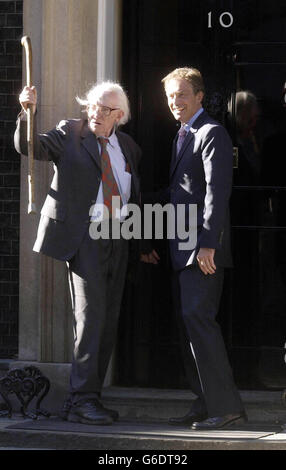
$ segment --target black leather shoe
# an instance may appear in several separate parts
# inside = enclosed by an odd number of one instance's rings
[[[246,415],[244,414],[230,414],[220,417],[212,417],[208,418],[203,421],[199,422],[194,422],[192,426],[191,425],[191,429],[198,430],[211,430],[218,429],[235,424],[240,424],[247,421]]]
[[[81,400],[72,406],[67,416],[67,421],[86,424],[105,425],[114,423],[112,417],[107,413],[99,402],[95,399],[89,399],[85,400]]]
[[[199,422],[205,420],[207,416],[206,414],[200,413],[196,413],[192,411],[191,410],[188,414],[182,417],[174,417],[169,419],[169,424],[172,425],[183,426],[187,426],[191,425],[195,422]]]
[[[63,419],[63,420],[67,420],[67,418],[72,406],[72,401],[70,397],[64,401],[61,411],[59,413],[59,417]],[[93,399],[97,401],[97,405],[99,409],[103,409],[113,420],[113,421],[117,421],[119,418],[119,414],[116,410],[112,410],[104,407],[100,402],[99,400]]]

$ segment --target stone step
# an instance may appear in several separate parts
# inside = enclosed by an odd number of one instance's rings
[[[192,400],[196,399],[193,394],[186,390],[175,390],[129,387],[108,386],[103,389],[102,396],[102,400],[107,407],[116,409],[119,413],[121,418],[127,420],[146,422],[155,422],[166,421],[171,416],[182,416],[190,410]],[[286,423],[286,394],[284,390],[274,391],[248,391],[242,390],[240,392],[248,417],[251,422],[273,423],[274,424]],[[70,369],[70,364],[57,364],[41,363],[41,372],[50,379],[51,385],[50,391],[41,404],[42,407],[55,415],[59,413],[68,388]],[[6,373],[12,368],[22,368],[28,365],[37,365],[37,363],[29,363],[18,361],[1,360],[0,363],[0,376]],[[15,397],[11,395],[11,401],[15,410],[19,403]],[[34,399],[29,406],[33,408]]]
[[[242,425],[216,431],[202,432],[193,431],[186,427],[177,427],[169,426],[167,421],[170,416],[182,416],[189,410],[191,402],[196,396],[185,390],[168,390],[112,386],[104,388],[102,396],[103,403],[108,407],[118,410],[120,414],[120,420],[110,426],[93,426],[67,422],[54,415],[49,418],[42,417],[37,420],[25,419],[18,413],[14,413],[11,419],[0,417],[0,450],[33,449],[60,450],[98,450],[105,456],[109,455],[110,451],[120,450],[122,456],[127,451],[149,451],[159,450],[163,451],[176,450],[187,452],[197,450],[286,450],[286,413],[285,398],[282,391],[240,391],[250,421]],[[43,408],[50,409],[46,404],[44,399]]]
[[[102,400],[105,406],[116,409],[124,420],[138,420],[142,422],[166,421],[171,416],[182,416],[188,412],[192,401],[196,397],[188,391],[182,390],[172,390],[117,387],[108,387],[103,390],[102,396]],[[240,391],[241,396],[250,422],[263,423],[283,424],[286,423],[286,409],[285,394],[281,391]]]
[[[113,450],[121,451],[119,455],[134,455],[129,451],[144,451],[143,455],[150,455],[153,450],[158,457],[158,450],[163,451],[172,450],[171,454],[178,454],[179,450],[189,455],[190,461],[194,464],[193,455],[188,451],[202,450],[285,450],[286,442],[286,433],[280,426],[257,423],[243,425],[215,431],[200,432],[191,430],[186,427],[176,427],[170,426],[166,423],[138,423],[121,420],[108,426],[101,426],[73,423],[63,421],[56,417],[46,418],[35,420],[24,420],[18,417],[11,419],[0,420],[0,449],[11,447],[22,449],[92,450],[101,451],[101,456],[111,456]]]

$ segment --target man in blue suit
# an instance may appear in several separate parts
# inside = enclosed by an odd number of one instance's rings
[[[181,122],[181,127],[174,141],[170,174],[169,201],[177,208],[179,204],[185,204],[186,208],[185,214],[188,222],[188,208],[191,203],[197,206],[197,242],[193,249],[181,249],[179,236],[169,242],[172,264],[174,271],[174,300],[179,319],[181,339],[187,376],[192,390],[197,396],[189,413],[181,418],[170,418],[170,424],[181,425],[190,425],[197,430],[216,429],[247,419],[240,396],[234,382],[219,325],[216,320],[223,284],[224,268],[231,265],[228,207],[232,184],[232,171],[233,161],[232,143],[224,127],[212,119],[202,107],[204,92],[203,80],[200,72],[193,68],[179,68],[167,75],[163,80],[169,107],[175,119]]]

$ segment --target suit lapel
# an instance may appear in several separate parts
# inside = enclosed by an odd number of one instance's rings
[[[101,159],[96,138],[94,134],[89,130],[87,121],[81,132],[82,144],[87,151],[90,156],[99,168],[101,171]],[[120,132],[116,132],[116,135],[123,154],[130,166],[132,176],[132,180],[133,190],[135,190],[135,194],[139,194],[139,182],[134,168],[134,164],[131,151],[128,145]]]
[[[170,172],[170,176],[171,178],[176,169],[178,164],[182,158],[185,152],[192,141],[194,137],[193,133],[193,129],[191,128],[184,140],[183,144],[178,155],[176,155],[176,147],[178,135],[176,137],[173,144],[173,149],[172,162]]]
[[[88,127],[87,123],[86,123],[81,132],[82,143],[85,148],[94,161],[98,166],[101,170],[101,160],[99,152],[98,145],[96,137],[90,130]]]
[[[83,128],[81,134],[82,140],[82,144],[99,167],[101,169],[101,159],[99,151],[96,137],[89,129],[87,123]],[[117,137],[123,154],[130,166],[132,171],[133,167],[133,162],[131,154],[129,147],[124,140],[121,135],[121,134],[116,132]]]
[[[131,169],[131,174],[133,171],[133,161],[129,146],[126,143],[124,139],[123,137],[122,139],[122,134],[121,134],[118,132],[116,132],[116,135],[123,154],[126,160],[129,164]]]
[[[136,172],[134,166],[134,162],[132,157],[132,153],[130,149],[130,147],[126,141],[123,134],[119,132],[116,132],[116,135],[123,154],[130,166],[131,173],[132,179],[131,177],[132,190],[133,194],[135,194],[138,198],[139,194],[139,180],[137,176],[136,177]]]
[[[177,133],[173,141],[172,150],[172,154],[170,168],[170,177],[171,177],[175,169],[176,165],[176,158],[177,160],[176,150],[178,137],[178,133]]]
[[[178,133],[176,136],[174,140],[173,145],[172,162],[170,170],[170,178],[172,177],[180,161],[194,138],[194,135],[198,130],[201,126],[207,115],[206,111],[204,110],[198,117],[193,124],[188,133],[185,139],[181,148],[178,157],[176,154],[176,145],[178,137]]]

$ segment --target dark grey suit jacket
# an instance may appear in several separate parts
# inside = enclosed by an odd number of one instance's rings
[[[33,250],[60,260],[70,260],[78,249],[90,222],[89,213],[91,206],[95,203],[101,180],[101,165],[97,142],[94,134],[90,131],[86,120],[77,119],[61,121],[57,127],[46,133],[42,134],[35,133],[35,158],[39,160],[52,160],[54,164],[54,175],[51,186],[41,211],[41,216],[36,241]],[[139,204],[140,190],[138,168],[139,161],[141,157],[141,150],[131,137],[121,131],[115,131],[122,151],[130,167],[132,176],[131,195],[130,202]],[[17,126],[14,138],[16,151],[27,156],[26,129],[26,123],[20,114],[17,122]]]
[[[228,208],[232,185],[233,159],[232,143],[224,127],[210,117],[205,111],[197,118],[185,139],[178,156],[176,156],[176,148],[177,136],[173,145],[173,152],[170,171],[170,184],[169,188],[170,202],[176,207],[180,204],[186,204],[186,229],[189,229],[188,223],[189,217],[188,204],[197,204],[197,243],[194,249],[188,250],[179,250],[179,239],[170,240],[170,249],[173,268],[177,270],[184,268],[188,264],[195,264],[198,251],[202,247],[215,249],[215,261],[217,265],[226,267],[232,265],[230,242],[229,210]]]

